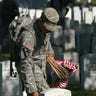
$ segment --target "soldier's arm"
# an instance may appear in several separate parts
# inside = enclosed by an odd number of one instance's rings
[[[24,30],[19,38],[18,43],[19,41],[18,45],[20,49],[20,54],[19,54],[21,59],[25,59],[29,57],[30,57],[30,56],[32,53],[34,49],[34,41],[33,37],[31,33],[25,30],[25,32]]]
[[[34,49],[34,40],[30,32],[26,31],[24,31],[21,35],[19,40],[20,52],[20,58],[21,58],[20,62],[20,66],[18,67],[21,67],[20,70],[21,68],[20,73],[21,71],[20,75],[22,79],[23,83],[24,81],[24,86],[26,87],[28,92],[32,93],[37,91],[37,87],[35,81],[34,74],[33,73],[33,69],[32,71],[34,63],[32,58],[30,57],[32,57],[32,53]]]

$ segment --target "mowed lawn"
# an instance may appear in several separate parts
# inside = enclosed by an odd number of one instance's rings
[[[96,90],[82,90],[80,87],[80,85],[74,85],[76,86],[72,85],[67,85],[69,86],[65,89],[67,89],[71,90],[72,96],[96,96]]]

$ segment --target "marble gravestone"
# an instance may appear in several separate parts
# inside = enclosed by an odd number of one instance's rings
[[[92,7],[93,18],[95,18],[96,14],[96,6]]]
[[[73,7],[73,14],[74,18],[73,16],[74,21],[78,21],[80,25],[81,23],[81,11],[79,7],[78,6],[74,6],[76,7]],[[77,16],[77,14],[78,14],[78,15]]]
[[[59,46],[63,46],[64,40],[63,39],[64,35],[63,31],[62,26],[58,25],[55,31],[51,33],[51,41],[52,45]]]
[[[72,10],[69,6],[68,8],[69,10],[65,17],[68,18],[70,19],[68,20],[72,20]]]
[[[86,19],[85,18],[85,14],[88,10],[89,11],[88,7],[83,7],[81,11],[82,13],[82,20]]]
[[[36,18],[36,10],[34,9],[30,9],[29,11],[29,15],[31,18],[32,19]]]
[[[65,52],[66,50],[75,49],[76,48],[75,39],[75,31],[72,29],[65,29],[64,32],[64,38],[63,36],[64,41],[63,45],[64,47]]]
[[[40,96],[72,96],[71,93],[71,91],[66,89],[55,88],[51,88],[47,90],[41,92]]]
[[[77,52],[78,52],[80,56],[91,52],[90,45],[91,47],[91,34],[86,32],[83,33],[83,32],[79,33],[77,35]],[[87,44],[86,42],[87,40]]]
[[[81,68],[80,66],[81,70],[80,68],[81,71],[81,76],[80,74],[81,80],[81,88],[84,90],[96,90],[96,54],[85,54],[87,55],[83,55],[80,59]]]
[[[40,18],[43,11],[44,10],[38,9],[36,11],[36,18]]]
[[[18,77],[19,77],[17,73],[17,76],[16,74],[14,75],[13,73],[11,77],[10,75],[10,60],[3,60],[1,61],[0,59],[0,96],[22,96],[22,90],[21,83],[18,81],[20,81]],[[13,63],[14,72],[16,73],[17,71]]]
[[[86,12],[85,13],[85,18],[84,19],[86,24],[92,24],[93,20],[93,16],[92,11],[88,11]]]

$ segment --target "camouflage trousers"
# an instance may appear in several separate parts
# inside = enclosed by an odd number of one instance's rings
[[[24,60],[16,64],[17,70],[19,74],[23,84],[24,84],[24,88],[25,88],[27,93],[32,93],[36,91],[39,91],[40,92],[49,88],[49,86],[46,81],[45,75],[46,67],[46,62],[44,58],[40,59],[37,59],[33,60],[30,58],[26,59],[28,60]]]

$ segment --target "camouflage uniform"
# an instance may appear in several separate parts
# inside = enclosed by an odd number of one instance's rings
[[[46,81],[46,53],[50,53],[54,54],[54,53],[51,47],[50,38],[50,33],[46,33],[46,34],[41,32],[40,28],[38,26],[38,20],[34,21],[29,24],[29,25],[22,28],[22,31],[19,36],[16,42],[18,48],[15,50],[16,56],[16,66],[21,79],[23,83],[25,88],[26,88],[27,93],[32,93],[38,91],[42,91],[48,88],[49,88],[49,86]],[[54,19],[53,22],[54,20],[57,24],[57,21],[59,20],[59,16],[56,12],[55,16],[57,18],[56,20],[56,22],[54,18],[50,18],[53,16],[49,16],[48,10],[46,10],[47,8],[45,9],[45,14],[43,11],[42,15],[44,18],[44,14],[48,20],[49,17],[49,20]],[[51,29],[51,27],[54,28],[51,25],[50,27],[51,23],[44,22],[45,25],[44,25],[47,29],[50,28],[49,31],[49,32],[53,31]],[[54,16],[54,12],[52,12],[53,14]],[[53,25],[54,21],[52,24]],[[47,25],[50,24],[49,26]],[[51,13],[50,15],[52,15]],[[53,11],[53,8],[52,9]]]

